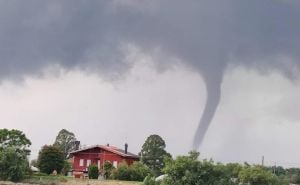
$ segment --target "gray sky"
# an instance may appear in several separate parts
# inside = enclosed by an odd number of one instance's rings
[[[63,128],[73,131],[82,142],[88,145],[110,143],[121,147],[126,140],[133,152],[137,152],[148,135],[154,133],[160,134],[166,141],[170,152],[175,155],[187,153],[191,149],[199,146],[203,156],[223,161],[240,161],[259,162],[262,155],[266,155],[266,160],[271,164],[276,161],[280,164],[289,166],[300,165],[297,158],[300,152],[296,149],[299,139],[297,135],[299,118],[297,113],[299,82],[300,4],[295,0],[253,0],[249,1],[233,0],[224,1],[220,0],[156,1],[124,0],[102,1],[74,1],[2,0],[0,4],[0,93],[1,127],[18,128],[26,132],[33,142],[33,156],[37,153],[41,145],[52,143],[58,131]],[[199,137],[194,137],[196,128]]]

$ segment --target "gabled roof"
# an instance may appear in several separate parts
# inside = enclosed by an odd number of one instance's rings
[[[77,153],[85,151],[96,148],[99,148],[103,150],[108,151],[121,156],[124,157],[133,158],[137,158],[138,160],[139,156],[137,155],[129,152],[128,151],[126,155],[125,150],[112,146],[100,145],[95,145],[93,146],[92,146],[82,149],[71,152],[70,151],[71,156],[73,153],[73,155]]]

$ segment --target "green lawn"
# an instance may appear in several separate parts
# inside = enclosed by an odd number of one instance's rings
[[[69,185],[84,185],[88,184],[93,185],[140,185],[143,183],[139,182],[124,181],[108,180],[98,180],[80,179],[76,179],[72,177],[60,176],[33,176],[29,178],[28,178],[23,181],[24,183],[37,184],[50,185],[54,184]]]

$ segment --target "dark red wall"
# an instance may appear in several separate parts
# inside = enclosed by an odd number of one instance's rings
[[[73,171],[87,171],[87,160],[91,160],[91,163],[94,165],[98,165],[98,160],[100,160],[101,165],[100,169],[103,169],[103,165],[105,161],[109,161],[112,163],[114,162],[112,161],[117,161],[119,165],[122,161],[126,161],[128,165],[131,165],[134,161],[138,161],[138,159],[134,158],[126,158],[108,151],[103,150],[99,148],[94,148],[96,149],[92,149],[76,153],[77,154],[73,154]],[[80,166],[80,159],[84,159],[84,166]]]

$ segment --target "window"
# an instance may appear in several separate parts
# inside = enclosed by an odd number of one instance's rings
[[[101,161],[99,159],[97,163],[98,165],[99,170],[101,167]]]
[[[87,160],[87,167],[91,165],[91,160]]]
[[[80,159],[79,164],[79,166],[82,166],[80,167],[84,166],[84,159]]]
[[[116,169],[117,168],[118,162],[117,161],[113,161],[113,165]]]

